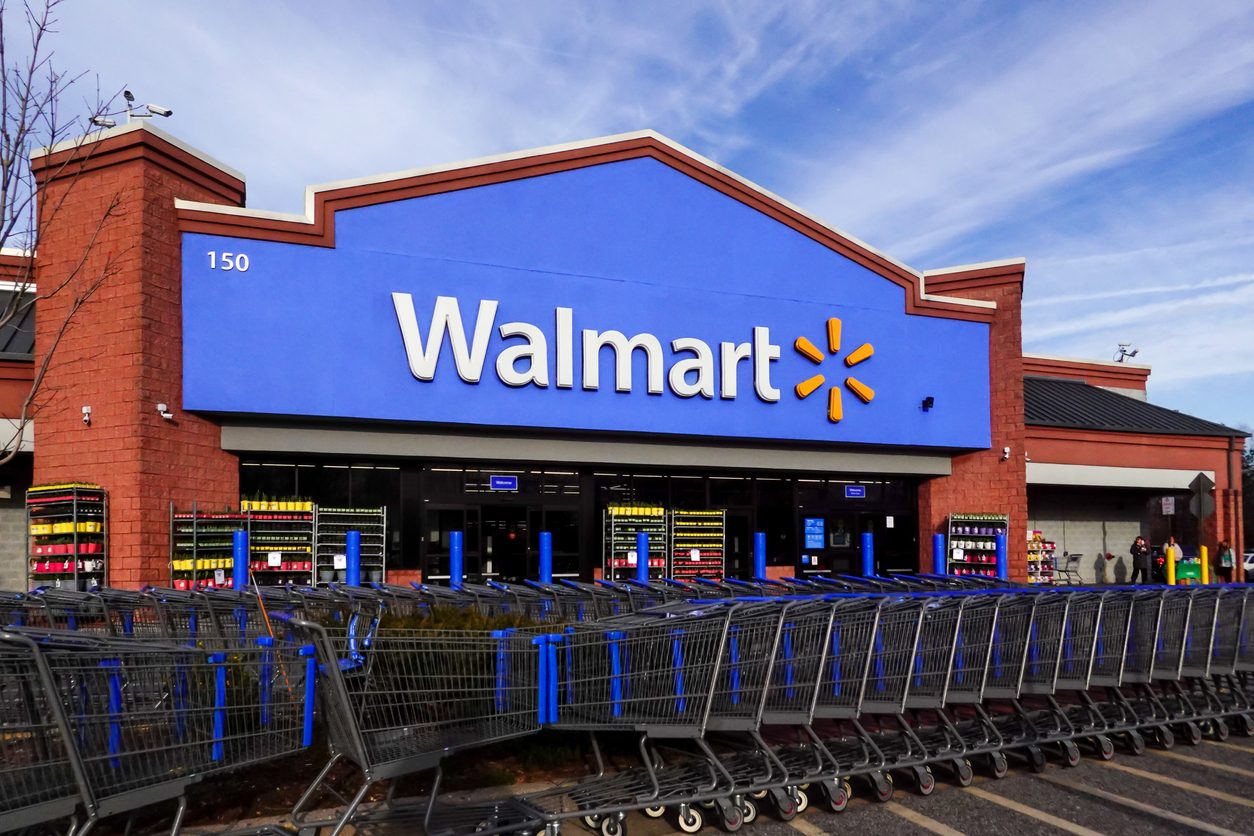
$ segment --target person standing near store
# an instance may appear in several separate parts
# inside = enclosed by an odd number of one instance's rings
[[[1221,582],[1227,584],[1232,582],[1235,563],[1235,558],[1231,545],[1225,541],[1221,541],[1218,546],[1217,563],[1217,573]]]
[[[1130,548],[1133,568],[1130,583],[1134,585],[1138,583],[1148,584],[1152,582],[1151,571],[1151,559],[1150,548],[1143,537],[1138,535]]]

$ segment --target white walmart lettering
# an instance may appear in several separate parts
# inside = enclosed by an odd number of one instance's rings
[[[581,389],[592,391],[600,389],[601,350],[609,348],[613,356],[614,391],[628,393],[634,390],[633,360],[637,352],[643,355],[646,371],[645,392],[661,396],[668,387],[676,397],[714,399],[716,386],[720,399],[731,400],[737,398],[740,364],[750,361],[755,393],[765,403],[779,402],[781,391],[771,383],[772,364],[780,360],[781,346],[771,343],[769,327],[753,327],[752,342],[720,342],[718,366],[709,343],[694,337],[679,337],[669,342],[673,360],[667,372],[662,342],[655,335],[643,332],[628,338],[621,330],[581,330]],[[494,365],[497,378],[507,386],[548,388],[551,382],[549,340],[540,326],[525,322],[507,322],[495,327],[498,300],[481,300],[469,344],[457,298],[437,296],[425,338],[419,326],[411,293],[393,292],[392,299],[411,373],[421,381],[433,381],[445,338],[449,343],[458,377],[469,383],[480,382],[489,344],[494,328],[506,343],[498,350]],[[575,333],[573,308],[556,307],[552,360],[554,375],[551,383],[558,389],[574,388]]]

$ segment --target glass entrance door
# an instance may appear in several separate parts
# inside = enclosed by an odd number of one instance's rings
[[[511,505],[485,505],[481,507],[482,531],[482,572],[485,577],[514,582],[534,577],[535,569],[531,564],[537,562],[532,555],[528,507]]]

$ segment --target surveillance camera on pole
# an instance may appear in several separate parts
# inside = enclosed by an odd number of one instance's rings
[[[1117,352],[1114,358],[1114,362],[1121,363],[1128,359],[1136,357],[1139,353],[1139,348],[1131,348],[1131,343],[1119,343]]]
[[[154,103],[143,104],[142,109],[137,109],[135,105],[135,95],[129,90],[124,90],[123,94],[126,104],[127,123],[133,118],[144,119],[159,116],[167,118],[173,115],[173,109]]]

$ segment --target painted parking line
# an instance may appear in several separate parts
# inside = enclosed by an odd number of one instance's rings
[[[977,787],[973,786],[965,789],[966,793],[971,794],[977,797],[1077,836],[1103,836],[1102,832],[1093,830],[1036,809]]]
[[[789,822],[792,828],[807,836],[828,836],[827,832],[802,818],[798,817]]]
[[[964,836],[963,832],[955,829],[896,802],[889,802],[882,805],[884,809],[909,822],[919,828],[941,836]]]
[[[1254,779],[1254,771],[1240,768],[1202,758],[1193,757],[1172,751],[1147,750],[1153,757],[1166,757],[1178,761]]]
[[[1132,775],[1198,794],[1224,802],[1254,809],[1254,801],[1207,787],[1183,781],[1166,776],[1142,770],[1112,761],[1102,764],[1106,768],[1117,770]]]
[[[1055,775],[1041,774],[1034,776],[1040,780],[1044,780],[1071,791],[1077,792],[1140,812],[1184,827],[1189,829],[1219,836],[1243,836],[1239,832],[1202,822],[1183,815],[1093,787],[1078,781],[1072,781]]]
[[[1254,755],[1254,746],[1249,746],[1236,743],[1215,741],[1206,741],[1206,745],[1220,747],[1245,753],[1245,754]]]

